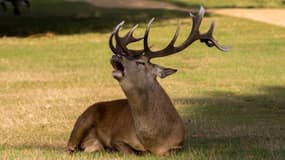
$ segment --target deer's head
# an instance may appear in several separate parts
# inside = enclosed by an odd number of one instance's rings
[[[109,40],[109,44],[111,49],[114,54],[111,59],[111,63],[114,69],[113,73],[113,77],[118,80],[121,85],[126,85],[139,88],[143,88],[152,83],[148,82],[156,81],[156,77],[164,78],[176,72],[178,70],[160,66],[156,64],[151,63],[150,60],[154,58],[167,56],[181,51],[192,44],[194,41],[199,40],[204,43],[209,47],[213,47],[214,46],[220,50],[224,51],[228,51],[231,47],[226,47],[220,46],[216,40],[212,36],[215,24],[213,21],[211,25],[207,32],[202,34],[198,31],[203,18],[205,11],[203,7],[201,7],[198,14],[194,16],[190,13],[191,18],[192,16],[192,28],[187,38],[181,45],[176,47],[174,45],[179,34],[180,27],[180,23],[179,23],[175,34],[173,38],[170,42],[164,49],[157,51],[152,51],[148,44],[148,39],[150,28],[154,18],[150,20],[147,26],[144,36],[137,38],[133,36],[133,34],[138,25],[134,26],[124,37],[119,36],[119,32],[123,25],[124,21],[117,25],[111,35]],[[143,49],[139,50],[134,50],[126,47],[131,43],[137,42],[143,39]],[[115,39],[116,45],[113,44],[113,39]]]

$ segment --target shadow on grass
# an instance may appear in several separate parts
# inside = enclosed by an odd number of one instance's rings
[[[275,160],[280,159],[280,160],[285,158],[285,148],[283,148],[277,144],[273,144],[270,138],[255,137],[243,136],[236,137],[232,137],[210,138],[193,138],[187,143],[189,143],[180,153],[190,152],[189,151],[193,154],[201,155],[208,158],[211,157],[216,157],[213,159],[257,159],[262,160],[260,159],[268,160],[273,159]]]
[[[260,88],[258,94],[254,95],[238,95],[234,93],[226,92],[219,92],[209,93],[209,96],[200,98],[178,98],[174,100],[175,104],[181,105],[181,113],[189,120],[186,122],[187,136],[184,150],[198,151],[199,150],[204,153],[213,151],[216,155],[220,155],[232,157],[238,156],[244,158],[249,158],[248,155],[253,155],[256,157],[260,157],[263,159],[274,159],[274,156],[285,157],[285,102],[285,86],[265,86]]]
[[[273,113],[279,115],[285,115],[285,87],[281,86],[265,86],[260,88],[259,89],[259,93],[255,95],[240,95],[235,93],[229,92],[214,92],[208,93],[208,97],[196,98],[177,98],[174,100],[175,104],[189,106],[194,107],[194,112],[196,111],[200,113],[208,114],[210,116],[215,116],[219,117],[222,115],[226,117],[233,116],[229,114],[235,114],[238,112],[245,114],[268,114]],[[189,108],[186,106],[185,113],[187,114]]]
[[[61,0],[53,0],[49,1],[33,1],[31,9],[22,8],[22,16],[15,16],[11,13],[7,12],[0,12],[0,36],[10,36],[25,37],[37,34],[44,34],[49,32],[62,35],[69,34],[96,32],[111,32],[113,29],[120,21],[125,20],[127,24],[125,25],[133,25],[136,23],[147,23],[152,17],[156,17],[158,21],[173,18],[187,17],[188,13],[177,11],[154,9],[116,9],[98,8],[82,2],[68,2]]]

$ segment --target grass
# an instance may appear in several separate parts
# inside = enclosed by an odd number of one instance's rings
[[[39,36],[50,32],[62,35],[80,33],[87,33],[95,31],[102,33],[106,33],[113,29],[116,24],[125,19],[129,24],[138,23],[144,24],[153,17],[157,17],[159,20],[163,20],[178,17],[189,16],[182,12],[176,12],[164,10],[130,9],[105,9],[94,7],[82,2],[71,2],[67,3],[62,0],[51,0],[49,1],[39,0],[32,3],[32,8],[28,9],[24,7],[21,8],[22,16],[14,16],[12,13],[12,8],[8,8],[8,12],[0,12],[0,18],[2,22],[0,26],[0,36],[19,36],[23,37],[32,36]]]
[[[184,7],[198,7],[201,5],[202,5],[208,8],[261,8],[283,8],[285,5],[285,1],[283,0],[238,0],[240,1],[232,0],[188,0],[159,0],[157,1],[162,1],[172,3],[179,6]]]
[[[178,73],[160,82],[173,100],[187,127],[187,137],[183,149],[166,157],[147,155],[139,157],[133,156],[125,156],[118,153],[109,153],[101,152],[89,154],[85,153],[79,153],[72,157],[64,155],[63,151],[76,118],[81,114],[86,107],[96,102],[121,98],[124,96],[116,81],[111,77],[111,66],[108,61],[112,53],[108,47],[108,38],[114,24],[118,23],[122,17],[127,16],[127,23],[131,25],[139,21],[142,26],[138,29],[137,36],[143,34],[146,20],[152,16],[157,16],[158,21],[153,25],[150,37],[156,37],[150,39],[156,49],[165,46],[174,32],[177,22],[177,16],[183,23],[181,36],[177,42],[182,42],[188,32],[187,28],[191,22],[180,12],[169,12],[157,10],[141,10],[135,15],[133,10],[106,10],[92,7],[82,3],[70,3],[54,0],[49,3],[42,1],[33,1],[33,8],[21,17],[13,17],[7,13],[0,13],[1,24],[0,53],[0,158],[5,160],[16,159],[22,160],[85,159],[196,159],[254,159],[258,160],[279,159],[285,159],[285,85],[284,54],[285,32],[284,28],[237,18],[212,15],[205,18],[201,28],[204,32],[213,19],[217,23],[215,34],[220,43],[234,45],[232,51],[228,53],[222,53],[213,48],[208,48],[197,42],[179,54],[155,60],[158,64],[179,69]],[[59,5],[64,6],[62,11],[55,6]],[[99,10],[100,14],[93,14]]]

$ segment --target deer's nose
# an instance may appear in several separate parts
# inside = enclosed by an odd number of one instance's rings
[[[122,56],[118,55],[114,55],[111,57],[111,61],[121,62],[122,58]]]

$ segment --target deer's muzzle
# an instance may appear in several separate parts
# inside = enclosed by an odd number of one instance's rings
[[[124,75],[124,66],[122,64],[122,57],[117,55],[113,55],[111,59],[111,66],[112,64],[114,71],[113,69],[112,75],[115,79],[120,80]]]

